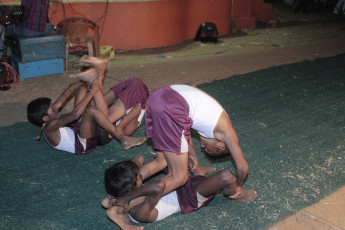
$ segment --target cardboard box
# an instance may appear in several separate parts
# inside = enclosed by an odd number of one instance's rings
[[[38,61],[23,63],[13,58],[12,61],[12,67],[16,70],[19,75],[21,80],[25,79],[26,78],[30,78],[43,76],[56,74],[60,74],[64,73],[64,71],[63,58],[61,58],[51,59]]]
[[[42,60],[61,58],[65,57],[65,40],[64,36],[60,34],[55,31],[53,31],[40,36],[35,37],[13,36],[9,37],[10,49],[11,49],[12,57],[21,62],[24,63]]]

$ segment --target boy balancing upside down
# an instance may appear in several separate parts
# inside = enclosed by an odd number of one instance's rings
[[[204,175],[212,170],[199,166],[193,142],[191,136],[191,129],[196,130],[200,135],[201,146],[207,154],[214,157],[229,154],[234,160],[236,168],[236,188],[230,192],[230,199],[246,199],[250,200],[258,195],[252,190],[247,190],[248,194],[243,194],[242,186],[246,179],[248,174],[248,165],[238,142],[238,138],[228,115],[222,107],[214,98],[197,88],[186,85],[171,85],[173,86],[159,88],[150,95],[146,105],[145,121],[146,127],[146,134],[148,138],[153,138],[153,145],[157,153],[163,153],[165,159],[166,159],[168,171],[166,175],[158,179],[158,182],[145,185],[154,187],[156,183],[160,183],[164,184],[164,191],[162,195],[166,195],[186,183],[188,179],[188,167],[194,175],[196,171],[202,171]],[[124,208],[132,199],[142,196],[144,188],[142,187],[131,190],[115,202],[116,205]],[[166,166],[157,164],[156,172],[163,170]]]
[[[41,97],[30,102],[27,108],[27,116],[29,121],[35,125],[39,126],[48,144],[54,148],[60,150],[77,154],[87,154],[92,152],[96,147],[98,140],[99,126],[118,139],[125,149],[145,143],[146,138],[137,138],[125,136],[121,129],[116,129],[112,122],[108,119],[108,106],[102,93],[103,89],[104,75],[107,63],[107,59],[85,56],[80,60],[87,63],[92,67],[74,77],[80,80],[71,84],[58,98],[53,104],[50,98]],[[75,97],[74,108],[72,112],[63,117],[60,117],[60,112],[73,95]]]
[[[142,196],[130,201],[129,205],[125,207],[114,206],[116,199],[124,195],[126,192],[136,188],[143,187],[142,182],[150,177],[152,172],[152,168],[156,168],[156,164],[168,165],[162,152],[158,152],[155,159],[143,164],[143,156],[136,156],[131,160],[117,163],[111,166],[106,170],[104,179],[107,196],[102,200],[102,205],[107,211],[107,216],[120,227],[125,230],[138,229],[143,229],[142,226],[133,225],[132,221],[137,223],[140,222],[153,222],[161,220],[177,212],[182,212],[185,214],[195,211],[202,207],[206,206],[215,196],[220,191],[228,202],[233,201],[250,203],[257,197],[255,190],[242,190],[242,198],[234,199],[231,198],[231,194],[234,194],[236,190],[236,177],[228,170],[224,169],[206,178],[202,171],[195,170],[193,177],[189,176],[187,182],[182,186],[162,197],[165,186],[164,182],[156,180],[154,187],[147,187]],[[251,196],[254,192],[255,196]]]

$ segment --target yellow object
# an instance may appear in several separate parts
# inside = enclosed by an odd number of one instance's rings
[[[99,53],[100,57],[106,58],[106,59],[110,60],[114,59],[115,54],[114,50],[112,46],[102,46],[101,48],[100,46]]]

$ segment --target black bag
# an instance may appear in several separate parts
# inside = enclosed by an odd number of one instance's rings
[[[218,32],[216,24],[212,22],[205,22],[200,25],[196,35],[194,39],[195,41],[208,42],[212,42],[217,43],[218,41],[218,37],[217,39],[218,33]]]

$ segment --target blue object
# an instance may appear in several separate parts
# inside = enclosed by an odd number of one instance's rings
[[[58,58],[54,59],[51,59],[38,61],[23,63],[15,59],[12,59],[12,65],[19,75],[21,80],[25,79],[26,78],[30,78],[43,76],[56,74],[60,74],[64,73],[64,71],[63,58]]]
[[[36,61],[50,59],[61,58],[65,57],[65,40],[64,36],[54,31],[49,33],[45,33],[44,35],[32,37],[18,36],[10,36],[9,39],[12,56],[17,60],[23,63]]]

